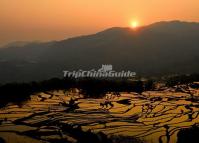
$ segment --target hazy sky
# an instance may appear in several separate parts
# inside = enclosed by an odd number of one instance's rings
[[[131,21],[138,21],[142,25],[146,25],[155,22],[165,20],[199,21],[199,0],[0,0],[0,45],[4,44],[11,41],[26,40],[55,40],[62,39],[73,36],[84,34],[88,34],[96,32],[110,27],[119,26],[123,27],[130,26]]]

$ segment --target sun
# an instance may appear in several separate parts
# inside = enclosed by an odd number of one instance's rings
[[[135,28],[139,27],[139,22],[137,21],[133,21],[131,22],[131,26],[133,29],[137,29]]]

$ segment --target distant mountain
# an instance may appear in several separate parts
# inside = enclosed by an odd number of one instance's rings
[[[28,45],[28,44],[39,43],[38,41],[13,41],[15,42],[11,42],[7,44],[0,47],[0,48],[4,48],[15,47],[22,47]]]
[[[0,82],[23,81],[40,80],[58,76],[61,77],[63,76],[62,70],[74,70],[83,69],[88,70],[93,68],[97,69],[101,67],[102,64],[112,64],[115,71],[116,70],[129,70],[137,72],[138,75],[160,75],[178,73],[199,73],[199,23],[175,21],[168,22],[160,22],[145,26],[137,29],[114,27],[92,35],[76,37],[60,41],[56,41],[45,43],[30,43],[20,47],[12,46],[8,48],[0,49]]]

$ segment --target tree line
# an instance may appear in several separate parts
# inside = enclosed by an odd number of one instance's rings
[[[108,92],[135,92],[140,93],[144,91],[145,90],[149,90],[152,86],[153,82],[149,81],[148,82],[144,82],[140,80],[134,80],[120,79],[116,80],[104,79],[97,79],[87,78],[77,79],[67,78],[61,79],[57,78],[53,78],[53,79],[37,82],[23,83],[10,83],[3,85],[0,86],[0,106],[3,107],[7,105],[9,103],[13,103],[20,104],[29,99],[30,99],[30,95],[40,92],[42,92],[54,90],[62,90],[66,91],[71,88],[76,88],[80,90],[81,94],[82,94],[86,97],[98,98],[103,96]]]

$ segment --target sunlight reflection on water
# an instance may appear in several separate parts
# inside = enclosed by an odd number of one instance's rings
[[[39,93],[31,96],[31,101],[26,102],[22,107],[15,105],[10,105],[5,108],[0,110],[0,119],[2,120],[6,118],[11,121],[43,111],[47,111],[47,113],[42,115],[34,116],[30,119],[25,122],[30,124],[43,121],[52,120],[59,120],[64,123],[77,124],[81,125],[85,131],[86,130],[90,129],[95,132],[101,131],[109,135],[116,135],[133,136],[141,138],[145,140],[150,143],[154,143],[158,142],[160,135],[164,141],[166,140],[165,133],[166,132],[165,125],[168,125],[171,136],[171,143],[176,142],[176,135],[180,128],[189,127],[196,123],[199,123],[199,117],[198,102],[192,102],[185,99],[190,96],[185,93],[177,93],[166,91],[155,91],[145,92],[142,94],[143,98],[139,98],[141,97],[135,93],[121,93],[121,96],[110,99],[109,100],[113,103],[113,107],[107,107],[108,109],[99,105],[106,99],[84,99],[77,95],[72,94],[68,96],[64,95],[63,91],[54,91],[52,98],[47,94],[43,93]],[[74,98],[79,98],[77,102],[78,102],[79,109],[77,109],[73,112],[66,112],[67,107],[60,105],[61,99],[68,103],[72,96]],[[0,125],[0,131],[5,131],[6,126],[10,126],[14,129],[21,130],[17,125],[7,123]],[[130,105],[122,104],[118,102],[125,99],[130,99]],[[29,130],[28,125],[25,129]],[[0,138],[1,136],[4,134],[0,134]]]

